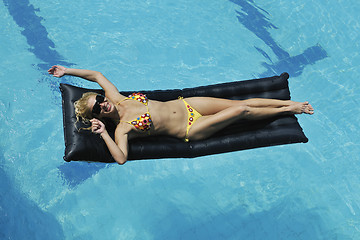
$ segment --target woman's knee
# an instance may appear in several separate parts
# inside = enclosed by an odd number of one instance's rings
[[[249,106],[245,105],[240,105],[235,107],[234,106],[235,110],[237,116],[246,117],[250,114],[251,108]]]

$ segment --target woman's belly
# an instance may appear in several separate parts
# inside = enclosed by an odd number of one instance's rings
[[[168,135],[180,138],[184,138],[186,133],[186,127],[187,113],[183,101],[179,99],[166,102],[162,102],[150,100],[149,103],[149,110],[152,120],[153,124],[152,128],[152,133],[155,135]]]

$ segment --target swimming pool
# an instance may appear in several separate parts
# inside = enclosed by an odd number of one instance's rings
[[[220,1],[159,0],[135,1],[56,1],[24,0],[20,1],[4,0],[0,3],[0,13],[2,30],[0,106],[1,132],[0,149],[0,239],[24,239],[30,236],[34,239],[360,239],[359,203],[360,199],[359,178],[360,163],[359,132],[359,50],[360,6],[355,0],[347,1],[267,1],[238,0]],[[74,78],[54,79],[47,76],[46,69],[53,64],[100,70],[121,89],[161,89],[190,87],[278,74],[284,71],[289,72],[292,98],[296,100],[308,100],[317,108],[314,116],[299,116],[299,121],[310,141],[305,144],[297,144],[249,150],[187,160],[183,159],[136,161],[120,166],[112,164],[65,163],[62,159],[64,149],[60,92],[58,86],[60,81],[87,87],[97,86]]]

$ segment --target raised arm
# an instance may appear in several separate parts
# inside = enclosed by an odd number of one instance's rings
[[[98,83],[103,89],[105,91],[105,95],[109,98],[111,99],[115,99],[119,97],[120,95],[118,89],[100,72],[91,70],[66,68],[62,66],[56,65],[51,67],[48,71],[48,73],[56,77],[60,78],[64,76],[65,75],[69,75],[73,76],[80,77],[87,80]]]

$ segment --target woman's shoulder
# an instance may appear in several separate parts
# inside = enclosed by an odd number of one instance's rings
[[[132,125],[128,124],[127,122],[121,121],[116,125],[115,132],[117,134],[127,134],[133,130],[133,129]]]
[[[149,135],[136,131],[135,127],[125,122],[120,122],[117,126],[115,132],[115,138],[118,139],[126,135],[128,140],[135,139],[133,138],[145,137]]]
[[[119,93],[113,93],[109,94],[106,92],[105,91],[105,96],[109,99],[115,104],[116,104],[126,99],[127,97]]]

